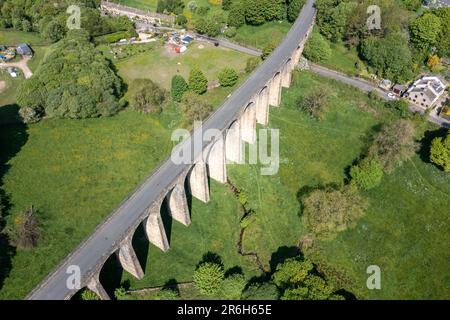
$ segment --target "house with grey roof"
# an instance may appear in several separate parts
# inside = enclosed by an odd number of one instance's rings
[[[33,56],[33,50],[31,48],[28,44],[19,44],[16,49],[17,53],[21,55],[22,56]]]
[[[404,97],[414,104],[415,104],[424,108],[429,108],[434,106],[438,101],[442,97],[446,94],[446,89],[448,84],[442,77],[435,75],[425,75],[420,78],[413,83],[409,88],[404,95]]]

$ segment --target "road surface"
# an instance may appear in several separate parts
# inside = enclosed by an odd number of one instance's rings
[[[117,249],[117,245],[127,236],[132,226],[146,215],[145,210],[162,195],[166,194],[169,188],[176,180],[191,165],[175,165],[169,158],[150,176],[105,220],[97,227],[93,233],[51,272],[32,292],[27,299],[68,299],[78,290],[68,288],[66,282],[68,275],[66,271],[69,266],[74,265],[80,268],[84,284],[91,277],[111,254]],[[278,72],[290,57],[306,34],[313,21],[315,10],[313,6],[313,0],[308,0],[302,10],[298,18],[282,43],[263,64],[250,75],[247,79],[203,124],[203,130],[215,128],[220,129],[228,128],[245,106],[244,104],[252,99],[256,91],[263,88],[276,72]],[[209,143],[202,140],[202,131],[196,129],[186,141],[180,144],[177,148],[182,148],[193,141],[205,146]],[[198,158],[202,151],[194,150],[194,158]]]
[[[382,90],[375,85],[365,80],[358,78],[354,78],[327,68],[309,62],[310,70],[313,72],[325,77],[339,81],[348,84],[366,92],[374,91],[381,97],[386,100],[391,100],[388,95],[386,91]],[[446,120],[439,117],[435,108],[431,112],[428,119],[429,121],[445,128],[450,128],[450,122]],[[409,108],[412,112],[418,112],[422,114],[425,113],[423,109],[410,103]]]

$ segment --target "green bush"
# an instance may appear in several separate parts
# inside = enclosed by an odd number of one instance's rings
[[[236,27],[230,27],[226,29],[225,34],[226,37],[231,38],[235,37],[237,33]]]
[[[364,158],[360,163],[356,165],[351,167],[350,171],[350,175],[352,179],[351,183],[357,186],[359,189],[366,190],[372,189],[380,184],[383,176],[383,169],[381,165],[377,159],[373,158]]]
[[[200,69],[196,68],[192,68],[190,72],[189,79],[189,89],[198,94],[202,94],[206,92],[207,90],[208,81]]]
[[[179,300],[180,298],[179,292],[177,290],[165,288],[158,291],[158,293],[154,296],[154,300]]]
[[[275,43],[271,42],[264,47],[262,51],[261,59],[264,60],[269,57],[272,52],[274,51],[277,46]]]
[[[263,283],[255,283],[251,285],[244,291],[242,295],[242,299],[247,300],[277,300],[279,297],[279,292],[277,288],[273,283],[269,282],[265,282]]]
[[[160,113],[162,110],[162,105],[165,99],[165,93],[164,89],[162,89],[155,83],[149,79],[134,79],[131,85],[132,90],[130,92],[131,100],[131,104],[134,109],[146,113]]]
[[[320,62],[328,60],[331,56],[332,51],[329,44],[325,38],[321,34],[317,32],[313,32],[307,42],[305,46],[304,54],[306,58],[314,62]]]
[[[210,9],[210,7],[206,6],[202,6],[197,8],[196,13],[201,16],[206,16]]]
[[[246,64],[245,71],[248,73],[250,73],[257,68],[261,60],[261,58],[257,57],[251,57],[247,59]]]
[[[237,300],[240,299],[243,290],[246,284],[246,280],[243,274],[233,274],[224,279],[224,280],[222,284],[222,288],[221,292],[223,296],[227,299]]]
[[[224,272],[222,267],[218,264],[210,262],[203,262],[195,271],[193,277],[195,285],[199,290],[201,294],[209,295],[213,295],[217,293],[221,287],[224,279]]]
[[[186,125],[190,125],[194,123],[194,121],[200,121],[207,117],[212,110],[212,106],[195,93],[191,92],[187,92],[182,98],[181,107],[182,113],[183,111],[184,121]]]
[[[92,291],[88,289],[84,289],[82,293],[81,294],[81,299],[84,300],[100,300],[100,298],[97,294]]]
[[[172,77],[171,86],[171,95],[174,100],[178,102],[181,102],[184,93],[189,89],[188,85],[185,80],[181,75],[176,75]]]
[[[238,78],[238,74],[237,73],[234,69],[227,67],[219,71],[218,78],[221,86],[225,87],[229,87],[234,86],[237,82]]]
[[[230,27],[234,27],[238,28],[243,25],[244,25],[246,21],[245,18],[245,7],[243,2],[241,1],[234,1],[231,6],[228,17],[228,21],[227,22]]]
[[[313,232],[315,236],[323,240],[330,240],[335,238],[338,233],[355,226],[358,219],[363,216],[368,205],[367,201],[359,195],[355,187],[351,186],[346,186],[338,190],[327,189],[325,190],[316,190],[307,195],[302,201],[304,207],[303,212],[303,221],[309,230]]]
[[[302,7],[303,7],[306,1],[307,0],[291,0],[288,5],[287,10],[287,15],[288,21],[293,22],[296,20]]]
[[[450,134],[446,134],[448,135],[444,138],[438,137],[433,139],[430,150],[430,160],[434,163],[443,168],[445,172],[450,172]]]
[[[187,24],[188,20],[184,15],[181,14],[177,16],[176,20],[176,24],[179,25],[183,26]]]
[[[392,110],[396,113],[401,117],[404,118],[408,118],[411,114],[409,110],[409,105],[407,101],[403,99],[399,99],[397,100],[392,100],[388,101],[385,103],[386,107]]]

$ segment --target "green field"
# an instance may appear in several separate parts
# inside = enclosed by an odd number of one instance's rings
[[[192,225],[186,227],[176,222],[172,223],[170,229],[170,249],[166,254],[151,245],[148,254],[141,255],[145,258],[145,277],[141,280],[136,279],[128,273],[124,272],[120,282],[129,284],[131,288],[136,289],[163,285],[170,281],[183,282],[192,281],[192,276],[196,266],[202,259],[203,255],[209,252],[217,254],[221,257],[225,270],[237,267],[241,268],[246,276],[250,277],[258,274],[256,266],[250,258],[241,257],[237,252],[236,245],[239,233],[239,222],[242,215],[238,202],[228,188],[211,180],[210,184],[211,190],[211,200],[207,205],[194,198],[191,205],[191,213]],[[145,248],[147,241],[143,235],[135,236],[134,243],[135,247]]]
[[[296,73],[294,87],[284,92],[281,108],[272,108],[269,127],[280,129],[280,170],[277,176],[261,176],[259,165],[228,165],[229,180],[248,196],[249,204],[257,213],[257,220],[247,230],[244,240],[245,251],[256,251],[268,271],[280,257],[291,255],[300,238],[307,233],[299,218],[300,212],[299,195],[316,186],[343,182],[346,170],[361,153],[379,124],[396,118],[378,102],[374,102],[357,90],[307,73]],[[335,240],[318,242],[313,249],[305,252],[337,287],[346,289],[362,299],[432,299],[449,297],[448,251],[446,247],[450,239],[448,210],[449,202],[447,195],[450,191],[450,177],[432,165],[424,162],[417,156],[390,175],[385,176],[380,186],[363,194],[371,205],[366,215],[355,228],[340,234]],[[212,251],[221,255],[226,267],[240,265],[248,277],[259,272],[251,262],[236,255],[235,248],[238,225],[236,201],[225,187],[211,183],[211,202],[206,205],[194,200],[192,204],[193,225],[187,228],[175,223],[171,230],[172,247],[168,254],[163,254],[152,246],[146,259],[146,274],[143,280],[137,280],[125,273],[115,283],[129,286],[133,289],[160,286],[167,283],[191,281],[194,268],[204,251]],[[295,108],[295,101],[317,85],[328,85],[332,93],[332,107],[322,121],[313,120]],[[369,291],[366,287],[366,267],[372,264],[380,265],[382,272],[382,290]],[[180,289],[181,298],[200,297],[194,288]],[[134,295],[125,298],[150,299],[154,294]]]
[[[217,74],[221,69],[231,66],[239,72],[243,72],[245,68],[247,58],[251,56],[221,47],[215,47],[209,44],[201,42],[193,42],[185,53],[181,54],[168,53],[168,49],[164,47],[157,47],[153,50],[133,56],[117,63],[119,69],[119,73],[127,83],[131,83],[132,80],[140,78],[148,78],[158,83],[166,89],[170,89],[170,85],[172,77],[177,74],[181,75],[187,80],[189,75],[189,71],[193,66],[197,66],[202,70],[209,81],[217,80]],[[203,49],[199,48],[201,45]]]
[[[358,298],[397,299],[441,299],[450,297],[450,273],[448,267],[449,256],[450,224],[449,210],[450,176],[428,163],[423,162],[418,155],[390,175],[385,176],[381,186],[363,194],[369,201],[370,207],[365,217],[360,220],[356,228],[340,234],[336,240],[320,242],[314,249],[307,253],[337,284],[354,293]],[[390,119],[392,115],[384,111],[381,106],[371,106],[366,96],[353,89],[307,73],[296,75],[296,85],[284,93],[281,108],[271,110],[270,127],[280,129],[280,152],[281,162],[279,176],[260,176],[257,166],[229,169],[231,181],[249,195],[250,206],[256,210],[259,218],[246,239],[247,250],[255,250],[268,261],[272,252],[282,244],[293,246],[306,231],[299,219],[300,205],[297,197],[311,187],[343,182],[345,171],[362,151],[377,124]],[[333,104],[325,119],[320,121],[313,120],[295,108],[296,97],[304,95],[315,85],[328,84],[334,88]],[[382,272],[382,289],[370,291],[366,287],[366,267],[372,264],[380,265]],[[369,105],[371,112],[366,111]]]
[[[181,115],[177,107],[169,103],[161,115],[153,116],[126,110],[113,117],[100,119],[70,120],[53,119],[26,126],[17,123],[17,106],[13,105],[15,89],[23,80],[19,79],[16,84],[12,83],[1,97],[0,120],[1,118],[0,135],[2,174],[2,188],[11,207],[7,219],[10,225],[16,216],[31,205],[38,209],[42,222],[43,237],[37,247],[31,250],[17,249],[11,263],[11,267],[0,291],[0,299],[23,298],[60,261],[75,247],[162,161],[170,154],[173,144],[170,138],[172,130],[180,125]],[[167,87],[178,67],[186,76],[191,64],[199,64],[210,80],[216,79],[216,73],[225,66],[232,66],[241,72],[245,64],[234,51],[206,46],[203,50],[193,46],[184,56],[174,58],[164,57],[155,51],[134,56],[117,64],[118,71],[128,85],[136,77],[151,78]],[[194,266],[205,252],[207,245],[213,243],[210,250],[225,251],[224,262],[231,267],[237,265],[245,265],[235,251],[233,256],[234,244],[229,244],[224,248],[225,239],[235,236],[234,230],[228,224],[238,224],[240,218],[230,195],[230,201],[214,204],[218,207],[217,212],[227,211],[234,214],[230,221],[227,216],[214,217],[208,212],[217,208],[207,207],[196,211],[199,216],[202,210],[211,220],[197,218],[191,227],[197,232],[173,237],[174,248],[167,258],[184,261],[184,256],[174,247],[184,248],[177,242],[190,243],[189,253],[197,252],[189,259]],[[216,88],[205,94],[204,98],[217,107],[234,88]],[[173,269],[173,276],[189,277],[191,272],[181,263]],[[31,66],[34,71],[48,47],[39,47]],[[155,72],[167,73],[166,81],[150,76]],[[216,223],[217,229],[211,234],[202,222],[209,224]],[[150,257],[161,257],[162,253],[154,248],[150,251]],[[204,235],[204,246],[196,247],[200,233]],[[174,223],[174,234],[185,228]],[[158,267],[153,274],[160,275],[156,282],[163,281]],[[192,205],[196,208],[202,206],[194,200]],[[246,267],[251,273],[253,265]],[[227,191],[220,185],[221,193]],[[240,82],[246,78],[242,73]]]
[[[286,21],[278,22],[280,21],[272,21],[259,26],[244,25],[237,29],[237,33],[235,37],[231,39],[231,41],[247,46],[262,49],[267,45],[271,43],[275,43],[277,45],[282,42],[283,39],[290,29],[292,25]]]

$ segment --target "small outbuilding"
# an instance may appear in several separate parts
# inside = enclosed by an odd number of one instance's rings
[[[19,44],[16,49],[17,53],[21,55],[22,56],[29,56],[29,57],[33,56],[33,51],[29,45],[27,44]]]

